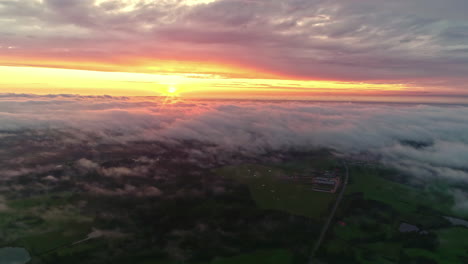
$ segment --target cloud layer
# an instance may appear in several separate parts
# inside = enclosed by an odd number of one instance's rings
[[[240,153],[253,156],[277,150],[311,150],[324,147],[349,155],[368,153],[380,158],[384,163],[421,177],[429,176],[448,177],[464,181],[468,180],[468,133],[468,106],[438,105],[300,102],[290,101],[227,101],[197,100],[169,102],[156,98],[95,97],[60,95],[43,96],[29,95],[3,95],[0,100],[0,132],[6,143],[8,139],[28,135],[36,135],[42,148],[48,144],[41,137],[57,135],[55,140],[63,140],[62,144],[73,146],[108,144],[124,144],[131,142],[158,141],[176,145],[189,141],[195,141],[211,146],[212,152],[221,157],[223,153]],[[80,168],[99,171],[104,175],[130,175],[136,173],[119,167],[103,168],[89,160],[79,160]],[[208,154],[191,151],[190,157],[198,158]],[[4,173],[15,175],[20,172],[9,171]],[[24,162],[17,157],[12,163]],[[43,153],[44,157],[53,154]],[[145,170],[143,165],[139,170]]]
[[[65,58],[70,61],[89,61],[107,64],[124,64],[135,59],[157,60],[161,59],[224,62],[302,78],[362,81],[381,81],[405,83],[416,83],[429,87],[433,86],[466,89],[466,73],[468,69],[468,16],[468,3],[463,0],[438,1],[434,0],[387,1],[381,0],[344,1],[332,0],[256,0],[178,1],[114,0],[110,1],[86,0],[35,0],[31,1],[5,0],[0,2],[0,36],[0,55],[13,58],[21,56],[54,60]],[[11,60],[10,64],[22,64]]]

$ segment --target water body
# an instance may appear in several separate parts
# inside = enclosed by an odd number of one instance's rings
[[[450,221],[452,225],[457,226],[461,226],[468,227],[468,221],[461,219],[460,219],[446,216],[443,218],[445,218]]]
[[[0,264],[25,264],[31,260],[30,254],[27,250],[23,248],[6,247],[4,248],[0,248]]]
[[[419,232],[420,229],[417,226],[409,224],[410,223],[401,223],[399,227],[399,232],[405,233],[410,232]]]

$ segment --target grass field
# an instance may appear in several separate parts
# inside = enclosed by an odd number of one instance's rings
[[[354,216],[348,217],[342,220],[347,224],[345,228],[339,225],[336,225],[333,230],[335,235],[341,239],[348,241],[369,239],[379,237],[383,239],[387,239],[391,237],[397,230],[396,226],[386,223],[382,223],[375,219],[371,217],[367,217],[366,215],[358,215]],[[372,232],[367,228],[372,227]]]
[[[299,159],[278,164],[271,164],[271,166],[276,167],[285,171],[290,172],[297,172],[306,171],[311,169],[320,170],[328,170],[339,167],[343,166],[339,163],[337,159],[327,152],[320,153],[320,155]]]
[[[289,251],[281,249],[276,250],[263,250],[257,251],[253,253],[248,254],[244,254],[237,256],[229,258],[219,258],[214,260],[209,263],[212,264],[241,264],[239,263],[246,264],[291,264],[293,259],[293,255]]]
[[[13,209],[19,210],[23,210],[30,209],[36,207],[55,207],[69,204],[75,197],[74,193],[66,192],[61,193],[56,193],[48,195],[43,195],[14,200],[8,201],[8,206]]]
[[[439,239],[439,247],[433,252],[426,250],[415,248],[405,249],[405,253],[412,257],[420,256],[428,258],[438,262],[437,263],[445,263],[449,264],[464,263],[468,260],[468,228],[455,227],[453,228],[449,228],[436,231]]]
[[[34,263],[38,262],[37,255],[38,255],[58,247],[64,246],[85,238],[91,229],[92,220],[88,217],[81,215],[78,209],[73,204],[76,195],[70,193],[58,193],[51,195],[44,195],[6,201],[9,209],[0,213],[0,225],[1,235],[0,240],[1,244],[25,248],[31,253]]]
[[[268,250],[260,250],[231,257],[222,257],[216,258],[209,262],[197,262],[197,264],[264,264],[293,264],[293,254],[289,251],[285,249],[270,249]],[[119,264],[129,263],[129,261],[134,264],[183,264],[183,261],[165,260],[161,260],[155,257],[148,256],[144,257],[134,257],[131,259],[123,259]]]
[[[219,175],[236,180],[247,185],[253,198],[261,209],[270,209],[284,211],[292,214],[305,216],[313,218],[319,218],[326,215],[330,204],[335,199],[335,195],[327,193],[315,192],[308,187],[303,185],[279,179],[278,176],[287,172],[277,168],[258,165],[244,165],[240,166],[234,166],[221,168],[216,171]]]
[[[84,224],[82,223],[68,223],[68,226],[63,226],[59,229],[55,231],[41,233],[21,238],[19,242],[22,246],[26,248],[34,255],[41,254],[48,251],[62,246],[67,245],[80,240],[86,238],[86,236],[91,230],[89,223]]]
[[[410,215],[419,209],[418,207],[423,206],[439,212],[442,214],[463,217],[460,213],[452,210],[454,201],[441,187],[429,186],[424,189],[418,189],[388,180],[382,177],[384,174],[395,173],[390,171],[378,168],[372,168],[351,166],[350,169],[350,176],[353,182],[346,188],[346,194],[359,193],[363,193],[365,199],[369,199],[379,201],[390,205],[400,213],[404,215]]]
[[[354,260],[360,263],[406,263],[404,257],[414,260],[419,257],[439,263],[465,263],[468,258],[468,228],[438,226],[444,215],[465,218],[452,210],[453,202],[443,184],[432,184],[425,187],[418,188],[396,182],[391,179],[393,171],[377,167],[357,166],[350,166],[350,182],[346,189],[346,193],[335,218],[330,227],[328,237],[322,247],[325,257],[341,256],[343,261],[338,260],[330,263],[343,263],[347,260]],[[81,198],[71,193],[58,193],[7,201],[7,210],[0,211],[0,242],[13,241],[14,246],[23,247],[30,251],[36,263],[54,263],[58,260],[70,263],[81,263],[97,256],[103,258],[115,256],[121,246],[113,239],[100,238],[69,246],[74,242],[84,239],[91,231],[93,224],[92,219],[80,214],[81,207],[75,205]],[[304,221],[316,223],[320,227],[337,195],[312,191],[310,187],[283,176],[299,173],[306,173],[310,170],[331,170],[341,166],[337,161],[328,157],[297,160],[280,164],[228,166],[214,170],[216,174],[229,180],[231,185],[234,181],[244,184],[240,189],[249,208],[280,211],[295,215],[309,217]],[[285,245],[281,244],[264,250],[250,251],[252,247],[236,252],[250,252],[231,257],[219,257],[207,262],[196,264],[232,264],[236,263],[283,264],[293,263],[293,251],[282,249]],[[178,264],[183,262],[166,259],[166,255],[153,251],[159,248],[147,248],[145,243],[138,255],[123,254],[124,259],[114,263],[155,264]],[[398,226],[402,221],[410,223],[429,231],[437,244],[432,249],[424,248],[425,243],[418,243],[423,236],[417,233],[407,235],[399,233]],[[227,205],[221,200],[212,199],[191,207],[186,212],[196,215],[202,212],[205,217],[207,212],[219,213]],[[339,220],[345,222],[343,226],[335,223]],[[259,210],[263,213],[282,213]],[[407,243],[407,237],[416,243]],[[251,198],[246,195],[248,187]],[[279,233],[282,242],[285,238]],[[58,249],[48,253],[52,249]]]
[[[449,194],[446,184],[435,182],[417,188],[390,180],[394,171],[377,167],[357,166],[350,166],[350,183],[346,190],[345,202],[341,210],[341,220],[347,223],[345,227],[336,225],[333,229],[333,237],[327,241],[324,247],[324,253],[328,256],[335,254],[345,255],[349,258],[360,263],[424,263],[431,260],[437,263],[465,263],[468,259],[468,228],[451,228],[442,216],[447,215],[458,216],[463,219],[463,214],[453,211],[453,201]],[[402,221],[411,223],[426,231],[428,235],[424,235],[416,233],[403,234],[398,231],[398,226]]]

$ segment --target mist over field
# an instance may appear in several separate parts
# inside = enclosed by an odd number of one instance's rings
[[[205,152],[191,155],[208,156],[215,160],[231,153],[239,153],[252,156],[280,150],[308,151],[323,148],[328,148],[345,155],[371,155],[385,164],[398,169],[417,178],[434,177],[448,178],[464,182],[468,181],[468,133],[468,107],[456,105],[345,103],[294,101],[230,100],[182,100],[152,97],[127,97],[56,95],[43,96],[4,94],[0,100],[0,127],[2,140],[19,139],[25,135],[41,135],[47,137],[29,137],[27,143],[43,149],[43,155],[57,151],[57,147],[84,145],[91,149],[100,144],[127,144],[137,141],[158,141],[180,146],[190,140],[210,145]],[[3,158],[2,178],[21,174],[36,169],[44,170],[55,164],[36,164],[26,161],[19,163],[17,157],[10,156],[7,149],[3,148],[0,152]],[[52,133],[59,136],[49,140],[47,135]],[[121,173],[132,174],[130,170]]]

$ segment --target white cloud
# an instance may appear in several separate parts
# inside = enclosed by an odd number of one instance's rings
[[[6,201],[4,197],[2,196],[0,196],[0,212],[8,211],[9,209],[8,204],[7,206]]]
[[[387,164],[422,177],[431,176],[447,177],[468,181],[468,132],[468,107],[463,106],[443,105],[368,104],[350,103],[242,101],[214,101],[192,100],[163,106],[156,98],[131,98],[55,96],[51,97],[6,95],[0,98],[0,131],[10,134],[27,129],[56,129],[68,132],[67,144],[82,144],[86,142],[102,143],[109,142],[124,144],[131,141],[154,140],[177,144],[186,140],[195,140],[215,145],[211,151],[220,157],[229,152],[239,152],[249,155],[261,154],[269,150],[293,149],[310,150],[319,147],[333,148],[346,154],[366,152],[381,156],[383,161]],[[133,168],[103,168],[93,161],[82,159],[76,165],[87,170],[96,170],[103,175],[126,176],[144,174],[146,167],[144,158],[139,161],[140,165]],[[408,142],[424,143],[428,145],[417,148],[409,146]],[[203,160],[199,154],[192,153],[189,158]],[[11,176],[11,171],[3,172]]]
[[[47,181],[54,182],[58,181],[59,180],[55,177],[51,175],[49,175],[43,178],[43,179]]]
[[[93,185],[88,184],[84,185],[85,189],[93,193],[101,195],[114,196],[121,196],[130,195],[138,197],[157,197],[162,195],[164,193],[156,187],[152,186],[138,187],[128,184],[127,184],[122,188],[110,189]]]
[[[52,170],[57,166],[53,165],[37,165],[39,166],[29,167],[21,167],[13,169],[0,169],[0,180],[6,180],[11,178],[25,175],[30,174],[44,173]]]
[[[100,168],[99,164],[96,163],[90,160],[83,158],[79,160],[76,163],[79,168],[87,170],[96,170]]]
[[[94,171],[98,173],[103,176],[110,177],[126,177],[133,176],[137,177],[146,175],[148,171],[148,166],[137,166],[129,168],[121,166],[115,167],[104,167],[97,163],[88,159],[82,158],[77,161],[76,164],[77,168],[87,171]]]

